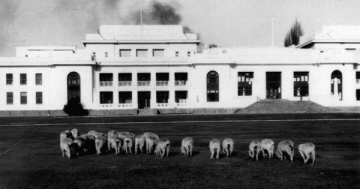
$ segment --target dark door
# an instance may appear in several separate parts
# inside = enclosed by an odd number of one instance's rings
[[[282,92],[281,85],[281,72],[267,72],[266,75],[266,98],[269,99],[281,99],[281,90]]]
[[[148,91],[144,92],[138,92],[138,109],[149,109],[150,107],[151,93]]]
[[[80,76],[79,74],[75,72],[71,72],[68,76],[67,78],[68,82],[68,101],[72,100],[78,103],[81,101],[80,94]]]

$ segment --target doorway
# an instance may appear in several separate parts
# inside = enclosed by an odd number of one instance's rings
[[[266,98],[269,99],[281,99],[281,90],[282,92],[281,85],[281,72],[266,72]]]
[[[150,109],[150,105],[151,95],[150,91],[145,91],[143,92],[138,92],[138,109]]]

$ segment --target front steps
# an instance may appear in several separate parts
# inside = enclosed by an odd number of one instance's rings
[[[142,116],[151,115],[156,115],[158,114],[158,110],[156,109],[138,109],[138,115]]]

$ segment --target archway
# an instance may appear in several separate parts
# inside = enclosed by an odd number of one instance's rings
[[[72,72],[70,73],[69,73],[67,78],[68,92],[68,101],[74,101],[78,103],[81,101],[80,88],[81,85],[80,80],[80,75],[76,72]]]

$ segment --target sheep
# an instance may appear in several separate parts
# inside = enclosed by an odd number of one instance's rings
[[[193,143],[193,139],[191,137],[187,137],[183,139],[182,142],[181,147],[181,151],[184,155],[184,156],[186,155],[187,157],[192,156]]]
[[[155,146],[158,140],[156,140],[158,139],[150,136],[146,138],[145,136],[146,146],[146,150],[147,154],[151,154],[154,146]]]
[[[84,139],[84,145],[83,145],[84,147],[83,148],[84,152],[92,152],[96,150],[95,143],[95,137],[92,135],[86,134],[81,135],[79,136]]]
[[[226,155],[227,157],[231,156],[234,148],[234,142],[231,138],[227,138],[223,140],[222,144],[223,152],[227,154]]]
[[[265,139],[261,141],[261,150],[263,154],[263,157],[266,157],[267,156],[264,151],[264,150],[268,150],[267,151],[269,155],[269,159],[273,157],[274,149],[274,142],[270,139]]]
[[[76,153],[77,155],[82,154],[85,152],[86,152],[85,147],[85,143],[86,143],[85,139],[79,136],[79,137],[74,138],[73,142],[76,146]]]
[[[60,138],[71,138],[72,136],[70,131],[68,130],[64,130],[66,131],[62,131],[60,134]]]
[[[96,130],[92,130],[88,132],[88,134],[94,136],[96,138],[101,136],[107,138],[107,135],[103,133],[95,131]]]
[[[71,147],[73,143],[73,140],[71,138],[63,137],[61,138],[60,139],[60,148],[62,153],[62,157],[65,157],[66,154],[68,158],[71,158]]]
[[[101,151],[102,149],[105,145],[107,139],[105,138],[107,137],[101,136],[95,138],[95,142],[96,150],[98,155],[101,155],[102,152]]]
[[[167,158],[168,157],[170,149],[170,140],[166,138],[165,139],[159,140],[157,143],[154,153],[159,156],[164,157],[165,153],[166,153]]]
[[[139,135],[135,137],[135,154],[137,154],[137,149],[139,148],[142,154],[143,152],[143,148],[145,144],[145,137],[143,135]]]
[[[119,135],[117,136],[123,140],[126,138],[131,138],[133,142],[134,140],[135,142],[135,134],[128,132],[118,132],[117,134]]]
[[[117,136],[111,135],[113,136],[108,137],[108,148],[110,151],[113,147],[115,150],[115,154],[117,154],[115,155],[120,154],[120,152],[122,144],[122,140]]]
[[[79,134],[78,129],[75,128],[71,130],[72,138],[74,139],[79,136]]]
[[[112,130],[111,129],[108,133],[108,137],[114,136],[118,136],[119,132]]]
[[[146,150],[148,154],[152,152],[153,146],[157,144],[157,141],[159,141],[159,136],[153,133],[149,132],[145,132],[143,135],[145,138],[146,146]]]
[[[123,140],[123,144],[122,149],[126,151],[126,154],[130,153],[131,155],[132,153],[133,139],[129,137],[124,137]]]
[[[214,139],[210,141],[209,146],[211,154],[210,159],[214,159],[213,157],[216,149],[216,159],[219,159],[219,154],[221,146],[220,140],[216,139]]]
[[[256,160],[258,160],[258,156],[261,150],[261,144],[258,140],[254,140],[250,143],[249,148],[249,155],[253,160],[254,156],[256,156]]]
[[[286,156],[284,156],[283,151],[284,152],[286,152],[290,157],[291,162],[293,162],[294,152],[294,142],[290,140],[285,140],[281,142],[278,145],[276,153],[276,156],[281,159],[282,162],[283,158],[283,156],[286,160]]]
[[[305,165],[310,158],[311,155],[312,161],[312,165],[314,165],[315,159],[315,145],[313,143],[309,142],[307,143],[306,143],[298,145],[298,149],[300,154],[304,160],[304,163]]]

